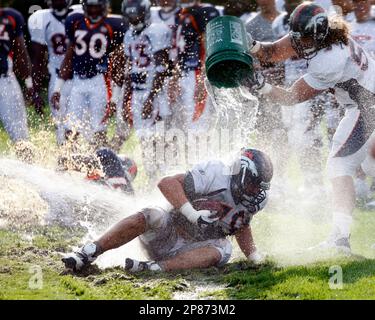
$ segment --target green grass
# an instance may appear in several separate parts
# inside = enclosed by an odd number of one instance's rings
[[[287,203],[282,207],[271,207],[255,217],[252,223],[255,238],[260,249],[269,254],[268,263],[256,268],[242,259],[238,247],[234,247],[235,260],[220,269],[214,268],[167,274],[156,274],[146,273],[134,275],[128,274],[120,267],[101,270],[94,265],[88,272],[78,275],[64,274],[60,256],[81,242],[84,233],[83,229],[40,226],[31,231],[9,230],[0,229],[0,299],[171,299],[175,298],[230,299],[375,299],[375,249],[371,248],[375,241],[375,213],[359,210],[355,211],[351,242],[356,255],[348,257],[338,256],[320,256],[317,252],[299,253],[301,249],[314,245],[325,238],[329,231],[329,220],[323,220],[324,213],[319,203],[311,207],[297,207]],[[37,121],[33,111],[29,109],[32,140],[38,147],[54,143],[54,136],[51,125],[46,120]],[[330,288],[331,266],[339,266],[342,270],[343,285],[341,289]],[[141,161],[139,146],[136,139],[133,135],[122,150],[136,156],[137,162]],[[11,153],[6,134],[0,128],[0,153],[7,155]],[[144,177],[141,167],[141,173],[137,180],[136,187],[142,184]],[[295,181],[299,179],[298,170],[291,170]],[[35,276],[41,271],[42,279]],[[36,135],[41,129],[45,133]]]

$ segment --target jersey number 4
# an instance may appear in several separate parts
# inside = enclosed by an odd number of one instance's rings
[[[91,57],[97,59],[101,59],[106,53],[107,49],[108,41],[105,35],[101,33],[97,33],[92,35],[88,43],[84,39],[88,32],[83,30],[77,30],[75,33],[76,38],[76,42],[75,51],[78,56],[84,55],[88,51]]]
[[[0,27],[0,40],[2,40],[9,41],[10,39],[9,34],[6,30],[6,26],[1,24]]]
[[[365,52],[364,51],[360,46],[356,45],[353,41],[349,41],[350,51],[351,53],[351,57],[356,63],[360,68],[363,72],[364,71],[368,69],[368,59]]]

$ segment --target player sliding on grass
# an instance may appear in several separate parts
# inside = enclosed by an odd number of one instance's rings
[[[169,271],[182,269],[201,268],[224,265],[230,258],[232,249],[230,241],[226,237],[234,234],[239,246],[248,260],[257,263],[261,262],[262,257],[257,250],[253,240],[250,224],[253,215],[264,208],[267,200],[267,193],[273,173],[273,167],[269,157],[260,151],[252,149],[243,149],[240,157],[229,166],[224,165],[221,161],[210,161],[196,165],[187,173],[163,178],[158,185],[160,190],[174,208],[169,210],[153,207],[147,208],[120,221],[95,242],[87,244],[76,252],[68,254],[62,259],[66,267],[75,271],[80,270],[92,263],[97,257],[106,251],[117,248],[138,237],[152,261],[142,262],[127,258],[125,262],[125,269],[134,272],[146,270],[159,271]]]
[[[328,89],[334,90],[337,100],[346,108],[346,112],[338,127],[334,136],[328,162],[328,173],[332,183],[333,199],[333,229],[328,240],[320,245],[321,248],[334,248],[350,253],[350,228],[352,220],[352,214],[355,204],[355,191],[353,181],[353,176],[357,169],[366,158],[368,145],[375,126],[375,62],[367,52],[349,37],[349,30],[347,24],[341,19],[328,16],[324,9],[310,2],[304,2],[293,11],[289,20],[290,28],[290,33],[274,43],[260,43],[250,39],[250,52],[262,61],[273,62],[280,62],[297,55],[301,58],[306,59],[307,67],[307,72],[288,89],[272,86],[262,81],[258,74],[256,83],[252,88],[271,100],[286,105],[292,105],[306,101]]]

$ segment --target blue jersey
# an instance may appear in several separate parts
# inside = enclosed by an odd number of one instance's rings
[[[205,47],[202,35],[204,34],[207,23],[214,18],[220,15],[219,11],[214,6],[208,5],[194,5],[194,6],[183,8],[179,14],[179,20],[176,37],[176,43],[178,50],[178,59],[180,66],[183,70],[194,70],[200,68],[205,59]]]
[[[12,52],[14,42],[17,37],[23,36],[24,19],[22,15],[17,11],[11,8],[4,8],[0,10],[0,75],[4,75],[8,73],[9,69],[9,65],[8,58]]]
[[[122,44],[125,32],[127,31],[126,23],[121,16],[108,16],[100,22],[96,24],[91,24],[82,13],[75,13],[68,17],[65,24],[66,33],[69,40],[74,46],[73,67],[74,74],[84,78],[92,78],[98,74],[107,72],[108,68],[108,59],[109,55],[117,46]]]

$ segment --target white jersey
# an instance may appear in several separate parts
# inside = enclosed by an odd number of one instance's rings
[[[159,51],[170,48],[171,44],[171,31],[166,24],[160,23],[153,23],[144,29],[141,33],[137,33],[132,27],[127,31],[124,38],[125,54],[131,61],[131,70],[132,88],[138,90],[151,89],[156,69],[154,54]]]
[[[65,31],[65,27],[64,20],[59,20],[53,13],[53,9],[45,9],[37,11],[30,16],[28,22],[28,26],[31,37],[31,41],[48,47],[48,52],[49,58],[48,69],[51,74],[57,73],[64,58],[68,42]],[[78,6],[72,12],[78,12],[82,6]]]
[[[236,204],[233,199],[230,188],[232,168],[220,161],[213,160],[201,163],[194,166],[189,172],[192,176],[194,181],[194,195],[190,195],[191,198],[208,198],[214,200],[222,201],[238,211],[247,210],[240,204]],[[254,214],[263,209],[267,202],[267,198],[251,213]]]
[[[319,90],[324,90],[330,88],[334,88],[337,101],[344,107],[349,107],[358,106],[364,114],[372,111],[371,106],[375,105],[375,60],[361,47],[354,40],[350,39],[348,46],[334,45],[330,48],[320,50],[315,57],[311,59],[306,73],[304,77],[305,82],[313,88]]]
[[[351,37],[357,42],[375,59],[375,18],[361,23],[356,22],[352,23],[351,28]]]
[[[306,60],[300,59],[296,57],[296,58],[287,59],[284,64],[285,64],[285,85],[289,86],[297,80],[306,73],[307,65]],[[288,23],[287,12],[283,12],[273,21],[272,25],[272,29],[274,34],[277,39],[279,39],[288,34],[290,29]]]

